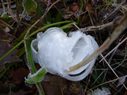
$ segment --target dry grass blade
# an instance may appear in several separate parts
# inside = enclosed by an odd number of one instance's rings
[[[112,80],[107,81],[95,86],[88,90],[91,90],[99,87],[100,86],[111,83],[117,81],[121,78],[125,76],[121,76],[121,77],[116,78]]]
[[[117,50],[120,45],[124,43],[127,39],[127,37],[124,39],[116,46],[103,57],[105,58],[110,55],[113,51]],[[102,58],[99,62],[99,63],[103,61],[105,59]]]
[[[104,60],[105,62],[114,74],[118,79],[119,77],[115,71],[113,69],[108,62],[101,53],[100,55]],[[123,84],[124,87],[127,91],[127,88],[125,84]]]
[[[113,34],[112,32],[111,36],[109,36],[106,40],[100,47],[100,48],[97,49],[94,53],[87,57],[83,59],[80,63],[69,68],[69,71],[66,72],[70,72],[78,69],[88,63],[94,58],[103,52],[112,44],[114,40],[116,40],[119,35],[126,29],[127,25],[127,13],[118,21],[116,21],[116,27],[114,29]]]

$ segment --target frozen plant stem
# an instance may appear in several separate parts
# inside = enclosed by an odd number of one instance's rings
[[[101,45],[99,49],[97,49],[94,53],[87,57],[83,59],[80,63],[69,68],[70,69],[66,72],[71,72],[76,70],[88,63],[94,58],[106,50],[118,37],[126,28],[127,26],[127,13],[125,13],[125,15],[118,21],[116,21],[116,27],[115,27],[113,32],[110,37],[107,38],[105,42]]]
[[[80,69],[79,69],[76,71],[71,73],[67,73],[64,71],[68,70],[69,67],[74,65],[78,63],[85,57],[88,55],[92,54],[98,47],[98,45],[92,36],[84,34],[80,31],[79,30],[75,31],[71,31],[68,35],[70,36],[67,36],[67,32],[66,34],[61,28],[55,27],[50,27],[52,28],[48,28],[44,33],[41,32],[37,34],[37,38],[33,39],[31,43],[31,47],[33,56],[33,58],[37,64],[38,62],[43,69],[43,66],[46,70],[48,72],[52,74],[58,75],[66,79],[73,81],[79,81],[83,79],[89,74],[91,70],[94,65],[96,58],[91,61],[88,65],[86,65]],[[52,39],[52,43],[51,41]],[[57,51],[57,55],[56,53]],[[81,73],[82,72],[84,73]]]

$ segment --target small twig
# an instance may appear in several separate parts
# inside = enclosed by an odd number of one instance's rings
[[[114,22],[113,21],[102,25],[94,26],[89,26],[84,28],[80,28],[81,31],[83,32],[92,31],[96,31],[101,30],[105,28],[113,26]]]
[[[77,23],[73,23],[74,26],[80,31],[82,30],[75,24]]]
[[[107,38],[105,42],[101,45],[99,49],[98,49],[89,56],[84,58],[81,62],[76,65],[73,66],[69,68],[70,69],[66,72],[71,72],[76,70],[85,65],[86,64],[88,64],[92,59],[96,57],[107,49],[108,49],[108,48],[113,42],[114,41],[115,41],[120,34],[126,29],[127,25],[127,13],[120,19],[120,21],[116,23],[118,23],[114,29],[114,30],[110,37]]]

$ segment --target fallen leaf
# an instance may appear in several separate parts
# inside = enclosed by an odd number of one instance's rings
[[[75,2],[71,4],[70,7],[70,11],[75,12],[79,11],[79,7],[78,3],[75,3]]]
[[[42,82],[43,83],[44,91],[46,95],[85,95],[83,94],[82,93],[83,90],[80,84],[78,83],[80,82],[75,82],[69,81],[65,79],[58,76],[50,75],[52,74],[47,74]]]
[[[92,4],[88,3],[87,5],[86,3],[86,11],[90,13],[94,13],[93,7]]]
[[[29,72],[28,69],[21,67],[22,68],[18,68],[16,69],[11,71],[10,74],[11,82],[15,83],[16,84],[20,84],[24,82],[24,77],[26,77],[27,76]]]
[[[13,39],[14,37],[12,35],[1,30],[0,33],[0,57],[1,57],[12,48],[12,45],[10,43]],[[19,61],[19,59],[17,55],[16,56],[16,51],[14,51],[11,53],[6,57],[2,60],[1,59],[0,64],[4,63],[8,63],[15,62]]]

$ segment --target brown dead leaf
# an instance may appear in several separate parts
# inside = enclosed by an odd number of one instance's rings
[[[81,85],[77,82],[72,82],[65,79],[61,77],[52,75],[51,74],[47,74],[43,81],[43,85],[44,89],[46,95],[85,95],[83,94],[82,93]]]
[[[75,3],[75,2],[71,4],[70,7],[70,11],[74,12],[74,13],[78,11],[79,11],[79,7],[78,3]]]
[[[127,95],[127,91],[125,91],[124,95]]]
[[[28,69],[22,67],[20,68],[15,69],[17,70],[12,70],[10,73],[11,82],[15,83],[16,84],[20,84],[24,82],[24,77],[26,77],[27,76],[29,72]]]
[[[87,6],[85,7],[86,11],[93,14],[94,12],[92,4],[89,3],[85,5]]]
[[[52,76],[54,75],[47,74],[44,79],[43,81],[43,85],[44,89],[46,95],[64,95],[62,94],[64,89],[66,85],[66,80],[64,80],[64,79],[57,76]]]
[[[8,33],[4,32],[5,31],[0,30],[0,57],[4,55],[7,51],[9,51],[12,47],[10,43],[14,37]],[[5,63],[9,63],[19,61],[18,55],[17,57],[16,55],[16,51],[15,51],[10,54],[5,58],[1,61],[0,60],[0,64]]]

